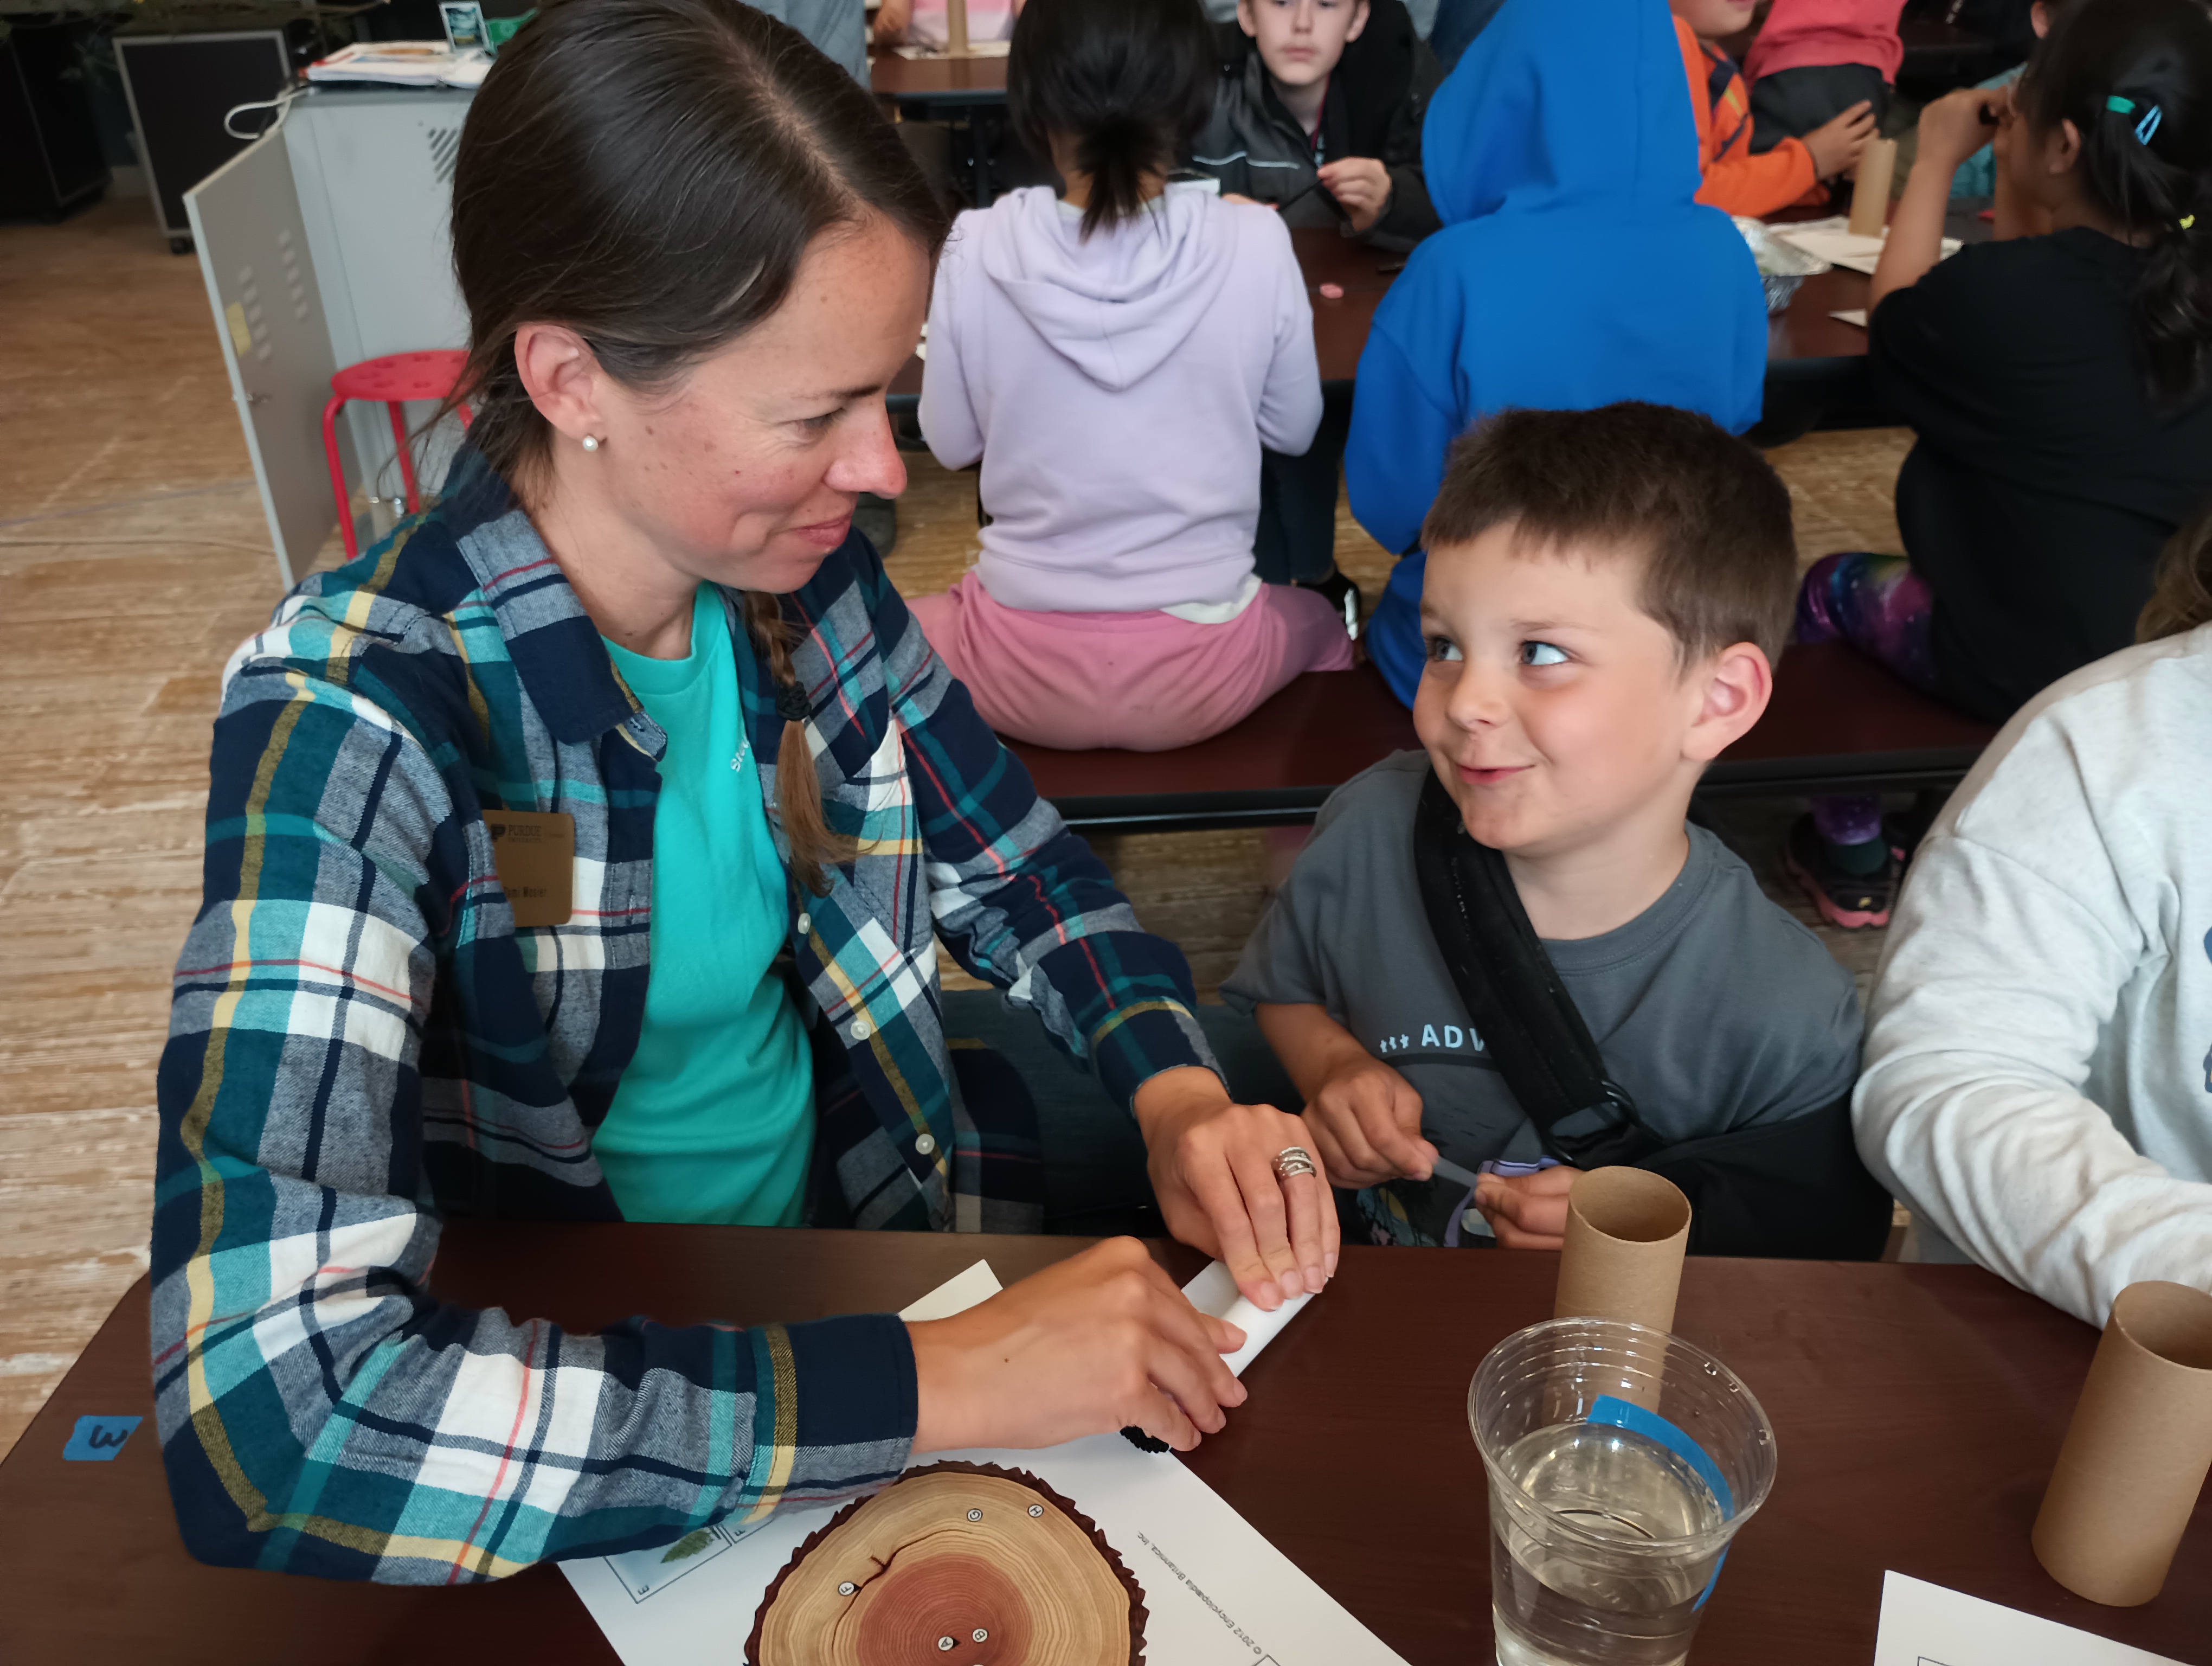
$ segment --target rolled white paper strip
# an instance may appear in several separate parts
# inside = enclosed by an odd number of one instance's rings
[[[1243,1370],[1311,1299],[1314,1292],[1288,1298],[1272,1314],[1259,1308],[1242,1295],[1226,1264],[1214,1260],[1184,1287],[1185,1295],[1199,1310],[1237,1326],[1248,1338],[1243,1349],[1224,1357],[1233,1375],[1240,1377]]]

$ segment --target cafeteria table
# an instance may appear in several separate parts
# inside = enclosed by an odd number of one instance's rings
[[[1765,446],[1784,443],[1816,428],[1866,427],[1883,424],[1866,375],[1866,330],[1833,319],[1831,312],[1864,307],[1869,279],[1838,267],[1805,280],[1785,312],[1770,319],[1765,387],[1766,416],[1750,437]],[[1291,234],[1313,306],[1316,352],[1325,397],[1348,398],[1376,307],[1405,257],[1370,247],[1326,227],[1294,228]],[[888,405],[895,416],[913,412],[918,403],[924,362],[917,356],[903,366],[889,389]],[[1325,283],[1342,289],[1341,297],[1326,298],[1319,292]]]
[[[2139,1608],[2103,1608],[2070,1595],[2040,1570],[2028,1529],[2095,1344],[2095,1331],[1978,1268],[1692,1258],[1684,1273],[1676,1329],[1729,1364],[1759,1399],[1776,1428],[1779,1475],[1769,1501],[1735,1543],[1692,1652],[1693,1666],[1869,1666],[1886,1568],[2054,1619],[2197,1666],[2212,1663],[2212,1505],[2199,1505],[2161,1596]],[[1490,1657],[1486,1481],[1464,1418],[1466,1389],[1480,1358],[1506,1334],[1550,1316],[1558,1257],[1538,1252],[1382,1249],[1347,1247],[1336,1280],[1246,1371],[1251,1398],[1187,1461],[1231,1505],[1413,1666],[1458,1666]],[[494,1585],[385,1588],[197,1565],[182,1548],[169,1506],[152,1419],[146,1283],[134,1285],[0,1468],[0,1661],[83,1665],[312,1657],[321,1666],[389,1661],[612,1661],[612,1652],[557,1570],[540,1566]],[[589,1329],[641,1310],[665,1322],[801,1320],[842,1311],[896,1310],[982,1256],[1007,1283],[1082,1247],[1071,1238],[456,1220],[447,1225],[431,1280],[440,1297]],[[112,1462],[64,1462],[61,1452],[76,1419],[89,1414],[146,1417]],[[1179,1279],[1200,1264],[1194,1251],[1166,1244],[1155,1250]],[[731,1615],[732,1663],[750,1616]]]
[[[978,207],[988,207],[994,197],[989,160],[1006,105],[1006,57],[908,58],[888,48],[878,49],[870,60],[870,88],[880,100],[895,107],[902,119],[966,125],[970,154],[968,160],[972,199]]]

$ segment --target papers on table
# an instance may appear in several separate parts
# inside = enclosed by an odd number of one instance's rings
[[[1868,314],[1866,309],[1861,308],[1832,310],[1829,315],[1832,318],[1844,323],[1862,328],[1868,328]]]
[[[1272,1660],[1279,1666],[1401,1666],[1405,1664],[1174,1456],[1141,1453],[1118,1435],[1103,1435],[1042,1451],[981,1450],[930,1455],[917,1468],[947,1459],[986,1462],[1036,1475],[1090,1517],[1143,1590],[1146,1659],[1161,1666]],[[562,1571],[627,1666],[695,1666],[699,1660],[732,1658],[732,1642],[747,1635],[766,1590],[805,1539],[829,1523],[831,1508],[781,1512],[750,1527],[724,1523],[651,1550],[562,1564]],[[1188,1286],[1195,1303],[1244,1326],[1253,1338],[1240,1363],[1279,1330],[1303,1300],[1250,1322],[1237,1310],[1235,1285],[1218,1262]],[[946,1317],[1000,1289],[988,1264],[980,1262],[901,1314],[912,1321]]]
[[[1843,216],[1822,220],[1769,228],[1774,235],[1802,251],[1835,265],[1872,275],[1883,246],[1883,237],[1852,235]],[[1948,258],[1963,246],[1958,239],[1945,237],[1941,241],[1941,258]]]
[[[434,42],[395,41],[350,45],[310,64],[304,72],[309,81],[325,83],[369,82],[416,86],[445,85],[470,89],[481,84],[493,60],[481,50],[457,52]]]
[[[1886,1574],[1874,1666],[2178,1666],[2178,1662],[1892,1572]]]
[[[969,57],[984,58],[1004,58],[1009,55],[1011,40],[970,40]],[[916,60],[947,58],[951,56],[941,49],[921,44],[904,43],[894,46],[893,51],[902,58]]]

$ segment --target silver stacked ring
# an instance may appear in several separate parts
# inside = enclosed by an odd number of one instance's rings
[[[1274,1159],[1274,1171],[1279,1181],[1285,1181],[1295,1177],[1316,1175],[1317,1169],[1310,1152],[1304,1146],[1294,1145],[1283,1149]]]

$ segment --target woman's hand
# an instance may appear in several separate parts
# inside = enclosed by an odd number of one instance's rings
[[[1422,1101],[1419,1093],[1398,1070],[1357,1049],[1355,1043],[1313,1095],[1304,1114],[1316,1148],[1334,1184],[1362,1188],[1402,1177],[1427,1179],[1437,1152],[1420,1134]]]
[[[1246,1392],[1222,1359],[1246,1341],[1239,1328],[1198,1312],[1134,1238],[1109,1239],[1029,1277],[975,1307],[946,1319],[908,1323],[917,1376],[918,1414],[914,1453],[978,1447],[1035,1449],[1134,1425],[1182,1451],[1224,1426],[1224,1408],[1243,1404]]]
[[[1309,1131],[1302,1120],[1271,1107],[1234,1104],[1212,1072],[1194,1066],[1160,1072],[1138,1089],[1133,1108],[1148,1150],[1150,1175],[1166,1224],[1175,1237],[1225,1262],[1243,1294],[1263,1310],[1273,1311],[1285,1296],[1318,1291],[1336,1269],[1340,1231],[1326,1170],[1316,1157],[1317,1174],[1278,1180],[1274,1159],[1286,1147],[1306,1145]]]
[[[873,40],[878,46],[891,46],[904,40],[911,21],[912,0],[881,0],[873,23]]]
[[[1500,1248],[1555,1250],[1563,1250],[1571,1190],[1583,1170],[1561,1164],[1524,1176],[1480,1175],[1474,1196],[1474,1205],[1491,1225]]]
[[[1373,158],[1349,157],[1326,163],[1317,172],[1322,185],[1347,213],[1353,234],[1364,235],[1387,212],[1394,188],[1389,174],[1382,162]]]
[[[1804,136],[1802,142],[1812,155],[1818,179],[1831,179],[1855,167],[1869,143],[1876,136],[1879,125],[1869,101],[1862,100]]]

